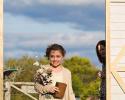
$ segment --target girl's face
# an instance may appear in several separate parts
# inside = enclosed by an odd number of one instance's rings
[[[58,50],[51,50],[49,58],[50,62],[50,63],[53,67],[57,67],[61,64],[63,60],[63,56],[61,52]]]

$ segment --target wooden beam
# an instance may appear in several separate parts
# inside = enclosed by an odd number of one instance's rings
[[[111,3],[125,3],[125,0],[111,0]]]
[[[3,0],[0,0],[0,99],[3,100]]]
[[[121,66],[118,68],[116,68],[116,71],[119,72],[125,72],[125,66]]]
[[[11,87],[12,87],[24,94],[31,98],[33,100],[38,100],[36,98],[29,94],[23,91],[19,88],[14,85],[11,85]]]
[[[111,67],[113,67],[117,65],[118,63],[122,58],[125,53],[125,47],[124,45],[118,54],[115,59],[111,64]]]
[[[10,83],[8,82],[6,82],[4,83],[5,87],[4,87],[6,90],[4,96],[4,100],[11,100],[11,90]]]
[[[106,19],[106,100],[111,100],[111,90],[110,92],[111,89],[111,85],[110,87],[111,83],[110,85],[111,81],[110,83],[111,79],[111,78],[110,74],[111,76],[110,71],[110,0],[106,0],[106,6],[105,4],[106,8],[105,7],[106,11],[106,17],[105,15]]]
[[[20,85],[34,85],[34,82],[10,82],[11,84]]]
[[[113,76],[116,80],[120,87],[123,91],[125,94],[125,84],[120,76],[114,68],[110,69],[113,71],[111,71]]]

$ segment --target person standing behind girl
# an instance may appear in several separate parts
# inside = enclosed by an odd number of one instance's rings
[[[100,100],[106,100],[106,46],[105,48],[106,44],[105,46],[105,40],[102,40],[98,42],[96,46],[96,51],[98,58],[100,62],[101,64],[102,62],[102,71],[99,72],[98,75],[101,79],[100,92]]]

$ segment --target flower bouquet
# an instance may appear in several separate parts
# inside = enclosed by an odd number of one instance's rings
[[[50,85],[52,84],[52,80],[51,79],[52,75],[52,71],[49,66],[45,65],[41,65],[37,62],[36,62],[32,65],[39,66],[40,66],[40,69],[38,69],[34,77],[34,81],[37,82],[43,86]],[[46,98],[51,99],[52,98],[52,94],[48,93],[45,92],[44,94]]]
[[[52,74],[52,71],[48,66],[44,65],[40,65],[41,68],[38,70],[37,71],[34,78],[35,82],[37,82],[44,86],[47,85],[51,84],[52,82],[51,78]]]

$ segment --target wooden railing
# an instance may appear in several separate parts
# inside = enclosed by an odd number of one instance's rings
[[[22,93],[30,98],[32,99],[30,100],[39,100],[30,94],[31,93],[36,93],[37,95],[37,93],[34,88],[34,83],[32,82],[5,82],[5,90],[4,88],[5,92],[5,97],[4,95],[5,99],[6,100],[11,100],[11,88],[13,88]],[[19,86],[22,88],[17,87]]]

